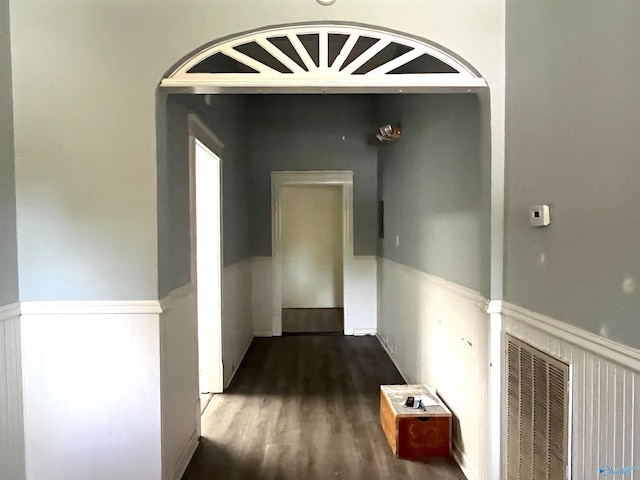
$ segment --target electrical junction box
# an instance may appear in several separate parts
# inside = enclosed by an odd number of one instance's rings
[[[544,226],[548,226],[550,223],[550,210],[549,205],[536,205],[530,207],[529,212],[530,225],[538,227]]]

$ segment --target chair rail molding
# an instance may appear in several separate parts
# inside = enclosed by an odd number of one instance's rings
[[[491,301],[487,310],[489,314],[494,313],[515,319],[529,326],[553,336],[559,338],[568,343],[572,344],[606,359],[640,372],[640,350],[633,348],[572,325],[505,301]]]

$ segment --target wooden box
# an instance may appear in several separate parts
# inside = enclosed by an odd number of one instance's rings
[[[399,458],[414,460],[435,456],[451,456],[452,413],[433,391],[423,385],[382,385],[381,390],[380,403],[380,414],[381,424],[387,439],[395,456]],[[404,404],[408,396],[414,396],[428,397],[438,405],[427,406],[425,411],[405,407]]]

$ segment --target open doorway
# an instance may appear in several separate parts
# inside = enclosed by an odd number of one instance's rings
[[[347,323],[348,313],[354,305],[354,296],[349,294],[349,287],[353,280],[353,171],[271,171],[272,250],[273,254],[273,331],[280,335],[288,329],[288,333],[341,332],[352,334],[353,326]]]
[[[342,333],[344,328],[342,222],[342,195],[341,188],[336,186],[290,186],[282,189],[281,196],[282,254],[282,334],[327,333]]]
[[[182,61],[162,81],[162,88],[177,94],[254,95],[258,98],[269,97],[263,94],[340,94],[483,93],[482,109],[489,119],[488,88],[479,74],[448,52],[434,45],[394,33],[348,25],[313,25],[275,28],[252,32],[206,46]],[[257,157],[250,174],[248,218],[252,225],[249,237],[248,258],[232,255],[238,271],[249,270],[248,280],[224,291],[236,291],[238,299],[251,307],[251,320],[243,330],[255,336],[277,336],[282,334],[282,313],[279,254],[276,242],[270,249],[269,237],[279,232],[277,215],[268,221],[268,196],[261,194],[269,191],[268,174],[260,176],[270,149],[258,148],[260,143],[253,134],[244,142]],[[345,335],[378,333],[377,314],[377,250],[364,250],[360,235],[354,252],[352,193],[353,179],[343,185],[344,249],[344,296],[345,308],[344,331]],[[332,163],[301,165],[309,151],[324,152],[329,150],[327,140],[302,149],[301,142],[287,142],[283,137],[282,122],[264,122],[264,136],[271,142],[298,148],[297,164],[277,165],[271,172],[282,170],[313,170],[345,168],[344,164]],[[225,322],[225,366],[237,364],[243,357],[229,354],[229,347],[240,344],[230,333],[232,322]],[[225,169],[239,165],[231,160],[232,136],[216,127],[226,142]],[[415,329],[400,332],[406,337],[408,331],[410,338],[404,343],[409,347],[421,343]],[[485,173],[489,173],[490,157],[487,141],[482,148]],[[337,124],[338,115],[321,115],[314,111],[314,121],[327,119]],[[395,247],[401,254],[411,237],[407,234],[402,243],[396,238]],[[273,68],[269,55],[274,55],[286,68]],[[331,137],[349,146],[350,135]],[[357,232],[374,232],[367,225],[357,224]],[[251,119],[260,110],[249,104]],[[225,296],[225,318],[237,318],[227,313],[228,303]],[[358,175],[358,186],[367,181],[353,168]],[[229,192],[237,186],[224,180]],[[206,106],[211,102],[203,95],[199,98]],[[242,53],[235,47],[250,44]],[[349,298],[358,300],[357,305],[349,304]],[[233,222],[227,222],[225,229],[233,228]],[[412,186],[421,180],[414,175]],[[356,203],[356,210],[362,208],[362,203]],[[370,288],[364,279],[372,279]],[[395,121],[386,117],[381,122]],[[239,129],[244,134],[252,129]],[[375,128],[379,124],[372,115]],[[227,239],[227,246],[236,243]],[[407,134],[411,128],[407,121]],[[484,192],[490,191],[486,183]],[[320,98],[330,95],[313,95]]]
[[[199,384],[201,411],[205,409],[214,393],[223,392],[222,347],[222,283],[221,279],[222,261],[221,216],[221,158],[212,151],[218,142],[215,137],[194,114],[189,114],[191,198],[192,252],[192,277],[196,287],[198,344]]]

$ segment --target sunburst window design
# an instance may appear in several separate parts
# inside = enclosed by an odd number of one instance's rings
[[[280,27],[246,34],[207,46],[182,63],[160,83],[164,87],[285,86],[332,87],[399,86],[416,87],[425,86],[477,89],[487,85],[480,75],[452,54],[437,46],[395,33],[360,26],[323,24]]]

